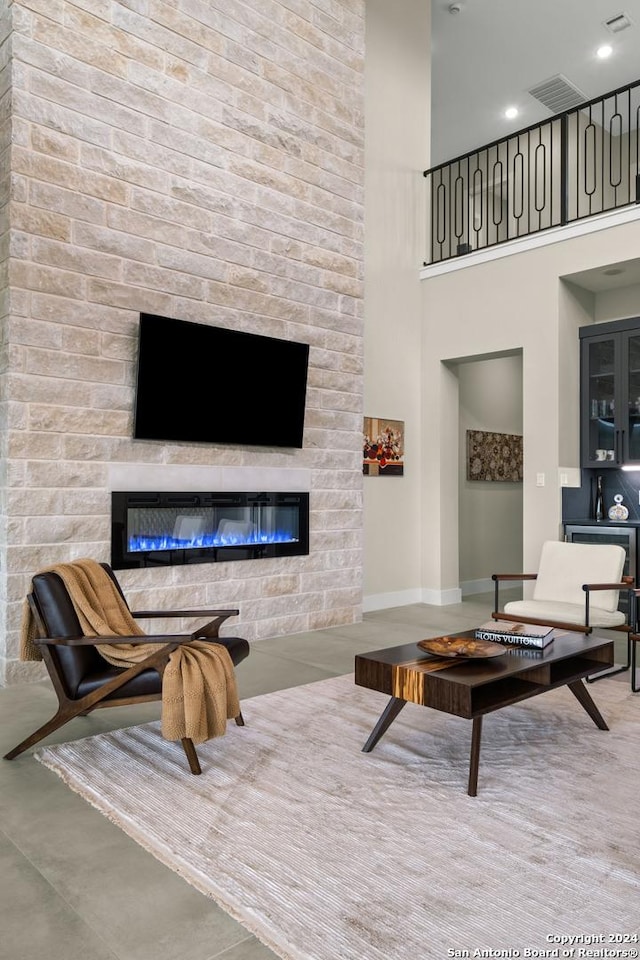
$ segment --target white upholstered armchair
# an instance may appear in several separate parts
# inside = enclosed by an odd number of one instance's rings
[[[636,608],[633,577],[623,575],[626,556],[623,547],[612,544],[594,544],[548,541],[543,544],[538,570],[536,574],[494,574],[495,594],[495,607],[492,617],[496,619],[552,625],[558,628],[589,633],[595,628],[620,631],[627,634],[627,656],[625,664],[590,678],[591,681],[628,669],[631,665],[636,619]],[[499,584],[534,580],[534,588],[531,598],[506,603],[502,612],[499,605]],[[626,611],[618,608],[621,592],[627,593]],[[632,675],[632,688],[636,688]]]

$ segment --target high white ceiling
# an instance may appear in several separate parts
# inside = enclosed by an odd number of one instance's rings
[[[534,86],[560,74],[590,100],[640,78],[640,0],[432,0],[432,149],[430,166],[449,160],[510,133],[550,117],[553,113],[527,92]],[[632,26],[612,35],[603,22],[622,13],[631,18]],[[595,50],[605,42],[613,46],[613,55],[607,60],[596,59]],[[520,113],[515,120],[504,119],[503,110],[510,105],[518,106]],[[458,3],[460,13],[448,12],[452,3]]]

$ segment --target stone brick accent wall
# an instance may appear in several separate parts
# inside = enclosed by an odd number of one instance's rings
[[[0,157],[7,158],[11,122],[9,245],[5,209],[9,175],[0,182],[0,266],[3,282],[2,391],[2,525],[0,529],[3,683],[40,677],[39,668],[18,661],[21,604],[33,572],[52,563],[81,556],[110,559],[110,496],[115,467],[133,468],[149,490],[165,468],[180,476],[180,489],[202,489],[203,475],[226,469],[306,474],[311,494],[311,554],[307,557],[124,571],[118,576],[133,606],[238,606],[241,612],[230,628],[252,640],[351,622],[361,617],[363,312],[362,307],[364,0],[13,0],[11,98],[9,94],[6,21],[0,39]],[[288,450],[133,442],[132,419],[137,320],[144,311],[310,343],[311,350],[304,449]],[[237,400],[260,407],[260,384],[241,384]],[[211,369],[212,411],[215,407],[215,369]],[[8,249],[10,311],[5,296]]]
[[[11,109],[10,84],[10,51],[11,47],[10,28],[10,10],[5,5],[0,11],[0,320],[2,321],[0,329],[0,345],[1,355],[0,377],[4,373],[6,366],[6,322],[8,314],[9,285],[8,280],[9,238],[8,208],[10,187],[10,153],[11,131],[10,113]],[[0,454],[4,457],[5,450],[6,424],[4,417],[6,413],[5,396],[3,392],[0,398],[3,419],[0,423]]]

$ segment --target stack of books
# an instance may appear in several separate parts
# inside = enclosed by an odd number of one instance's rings
[[[517,645],[539,649],[546,647],[554,638],[554,632],[552,627],[499,620],[492,620],[475,629],[475,638],[513,645]]]

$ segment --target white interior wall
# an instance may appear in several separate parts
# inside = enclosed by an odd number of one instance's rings
[[[624,260],[630,250],[637,249],[640,238],[640,219],[544,246],[428,278],[423,282],[425,321],[422,360],[423,410],[436,410],[431,433],[433,447],[441,449],[440,469],[432,471],[425,491],[431,502],[449,502],[451,489],[457,486],[458,433],[453,431],[452,410],[456,398],[441,370],[443,361],[454,361],[464,357],[522,349],[523,361],[523,421],[524,455],[523,513],[523,563],[534,570],[543,540],[559,538],[561,525],[560,467],[579,469],[577,427],[579,420],[579,357],[577,326],[589,320],[588,311],[575,298],[568,303],[559,278]],[[423,588],[447,597],[456,585],[459,571],[457,512],[449,504],[448,510],[423,514],[422,533],[424,548]],[[600,303],[597,317],[604,320],[603,313],[635,313],[635,293],[612,295]],[[563,441],[568,425],[575,424],[575,441],[569,450]],[[537,485],[538,474],[543,474],[544,485]]]
[[[424,498],[419,451],[425,438],[420,419],[420,392],[421,291],[418,270],[424,256],[426,230],[423,171],[429,162],[430,4],[424,0],[366,0],[365,113],[365,415],[405,421],[405,468],[403,477],[364,477],[365,610],[420,600],[420,543],[417,535]]]
[[[517,355],[458,364],[457,368],[459,387],[459,573],[462,595],[491,589],[491,574],[495,572],[519,572],[522,568],[522,482],[473,480],[467,479],[467,431],[476,430],[522,435],[522,357]]]
[[[593,323],[595,301],[593,293],[564,280],[558,286],[559,309],[558,342],[559,363],[558,374],[559,407],[558,412],[558,453],[560,477],[557,492],[559,504],[561,508],[561,486],[579,486],[581,482],[580,464],[580,412],[574,399],[580,395],[579,345],[579,327]]]
[[[614,290],[602,291],[595,294],[594,317],[594,322],[604,322],[615,319],[640,316],[640,285],[635,284]]]

